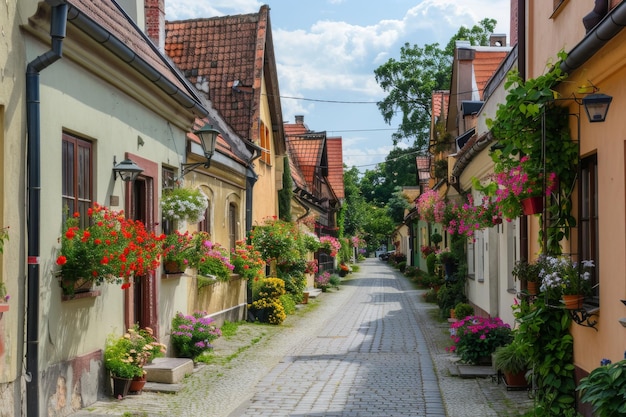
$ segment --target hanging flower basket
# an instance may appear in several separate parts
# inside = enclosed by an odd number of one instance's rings
[[[522,205],[524,215],[532,215],[540,213],[543,211],[543,196],[534,196],[536,197],[531,197],[520,200]]]

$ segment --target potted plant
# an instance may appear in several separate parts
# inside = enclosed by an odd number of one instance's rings
[[[248,280],[249,282],[264,276],[265,263],[261,257],[261,253],[251,245],[247,245],[245,241],[241,240],[236,242],[235,248],[231,250],[231,262],[234,266],[233,272],[239,275],[243,279]],[[315,266],[318,264],[313,260]]]
[[[65,294],[72,295],[77,291],[89,290],[94,283],[99,284],[106,282],[122,284],[122,290],[130,286],[130,276],[140,277],[159,267],[164,235],[159,235],[147,230],[142,222],[125,218],[123,211],[114,211],[96,203],[93,207],[88,209],[86,226],[80,227],[80,214],[76,213],[66,220],[64,230],[60,240],[61,244],[56,261],[58,269],[55,273],[59,276],[62,289]]]
[[[123,399],[128,393],[131,383],[134,378],[142,378],[145,372],[143,366],[157,356],[165,353],[165,346],[157,342],[150,329],[139,329],[137,325],[130,329],[121,337],[110,335],[107,338],[106,345],[104,351],[104,363],[105,367],[110,373],[113,383],[113,397]]]
[[[626,393],[626,359],[620,361],[613,364],[607,359],[601,360],[601,366],[593,370],[588,376],[581,379],[577,389],[581,394],[581,402],[591,404],[595,416],[600,417],[613,417],[626,415],[626,399],[624,393]]]
[[[455,271],[456,267],[456,263],[457,259],[453,252],[451,252],[449,248],[445,248],[438,252],[437,253],[437,259],[440,264],[444,266],[445,276],[447,280],[451,280]]]
[[[529,262],[523,259],[515,262],[514,266],[511,273],[515,278],[523,282],[526,282],[528,293],[532,295],[536,295],[538,293],[538,289],[537,285],[539,280],[539,266],[537,263]]]
[[[166,273],[181,273],[188,268],[198,268],[206,250],[205,242],[210,242],[210,235],[206,232],[188,232],[182,233],[178,230],[173,233],[165,236],[163,246],[163,262]]]
[[[530,366],[528,350],[523,342],[518,341],[514,338],[512,342],[504,346],[496,348],[493,357],[493,365],[496,370],[503,373],[507,387],[522,388],[527,386],[526,374]]]
[[[442,238],[441,234],[438,233],[436,229],[435,229],[433,233],[430,237],[431,241],[435,247],[436,248],[438,248],[440,243],[442,242]],[[431,252],[429,252],[424,255],[426,256]],[[430,248],[430,246],[426,246],[426,248]],[[424,251],[421,252],[424,254]]]
[[[192,223],[197,223],[203,220],[208,206],[208,199],[199,189],[179,188],[163,190],[160,204],[162,211],[163,217],[168,220],[177,221],[188,221]]]
[[[209,240],[204,240],[199,250],[201,257],[197,267],[198,275],[214,277],[220,281],[228,281],[234,268],[228,257],[228,252],[224,249],[218,243],[214,243]]]
[[[591,270],[594,266],[593,261],[584,260],[579,263],[566,256],[558,256],[558,257],[542,255],[538,260],[540,270],[539,275],[541,282],[541,287],[542,291],[547,291],[549,298],[561,298],[566,309],[577,309],[581,308],[584,297],[591,294]]]

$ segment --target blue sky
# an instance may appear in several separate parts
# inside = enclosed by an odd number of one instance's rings
[[[302,115],[308,128],[315,131],[326,131],[331,136],[342,136],[344,161],[348,167],[357,166],[359,170],[374,169],[376,163],[382,162],[392,148],[391,134],[398,128],[396,122],[389,125],[385,123],[375,103],[386,95],[375,82],[374,70],[391,58],[398,58],[401,46],[406,42],[422,46],[437,42],[443,47],[461,26],[470,27],[485,18],[495,18],[498,22],[495,33],[505,33],[509,40],[509,16],[510,0],[270,0],[263,2],[252,0],[165,0],[166,19],[170,21],[258,12],[262,4],[269,4],[284,121],[292,123],[296,115]]]

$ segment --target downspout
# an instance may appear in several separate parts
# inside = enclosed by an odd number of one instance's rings
[[[40,237],[40,191],[41,187],[40,162],[40,106],[39,73],[62,57],[62,44],[66,31],[66,24],[68,5],[63,3],[53,6],[51,10],[50,32],[51,38],[51,49],[33,60],[27,66],[26,78],[27,114],[27,154],[28,175],[27,179],[28,199],[27,233],[28,247],[28,263],[26,351],[26,392],[27,416],[39,417],[39,370],[38,366],[39,358],[39,295],[40,279],[39,275]]]
[[[253,162],[262,156],[262,149],[257,145],[250,141],[245,146],[252,148],[253,154],[247,162],[246,179],[246,235],[252,230],[252,219],[253,197],[253,187],[258,179],[258,176],[252,166]]]

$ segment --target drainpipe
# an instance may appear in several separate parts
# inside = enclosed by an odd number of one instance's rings
[[[27,109],[27,138],[28,154],[27,158],[28,170],[27,186],[28,190],[28,215],[27,219],[28,251],[27,322],[26,337],[26,388],[27,416],[39,417],[39,371],[38,367],[39,357],[39,293],[40,281],[39,277],[40,213],[40,191],[41,185],[40,176],[40,106],[39,73],[62,57],[62,43],[65,36],[68,5],[63,3],[52,6],[50,27],[51,43],[51,49],[33,60],[27,65],[26,80]]]

